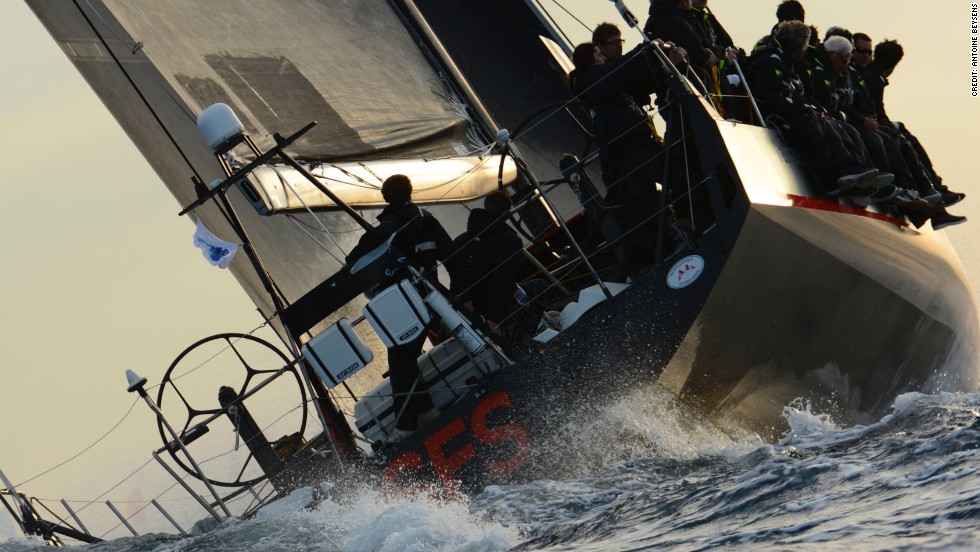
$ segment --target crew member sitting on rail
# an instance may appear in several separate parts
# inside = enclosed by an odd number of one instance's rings
[[[753,52],[747,76],[763,116],[768,122],[774,115],[784,124],[787,140],[800,151],[825,191],[831,195],[858,197],[873,194],[876,188],[874,184],[878,171],[859,160],[845,145],[833,127],[820,117],[816,109],[808,104],[799,71],[807,50],[810,33],[809,27],[798,21],[779,23],[772,46],[760,48]]]
[[[848,122],[860,118],[853,105],[853,92],[848,83],[852,79],[848,68],[852,53],[852,44],[844,35],[828,35],[824,43],[817,47],[813,63],[812,77],[809,81],[811,88],[808,95],[822,114],[841,136],[855,148],[860,148],[862,161],[884,172],[896,174],[896,183],[880,187],[869,197],[855,198],[855,202],[862,205],[886,202],[904,207],[906,212],[924,209],[927,204],[909,191],[914,186],[910,172],[898,150],[887,136],[883,138],[876,133],[860,130]]]
[[[868,92],[875,111],[875,120],[880,130],[891,136],[906,140],[914,151],[935,191],[940,194],[941,204],[930,218],[933,228],[937,229],[965,222],[967,217],[954,215],[946,212],[945,207],[953,205],[965,198],[965,194],[956,192],[948,188],[934,169],[928,155],[918,140],[902,123],[891,121],[885,110],[883,101],[884,89],[889,83],[888,78],[904,55],[904,50],[897,41],[887,40],[874,47],[873,58],[870,54],[872,40],[861,32],[861,40],[855,40],[861,44],[862,55],[855,57],[855,65],[860,70],[864,70],[863,74],[866,78]],[[924,197],[936,192],[924,187],[920,192]],[[913,223],[925,222],[912,219]]]

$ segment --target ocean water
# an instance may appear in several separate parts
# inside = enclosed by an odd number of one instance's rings
[[[980,394],[904,395],[898,398],[892,413],[870,426],[837,427],[830,418],[797,403],[783,410],[790,429],[777,444],[765,444],[753,435],[733,436],[672,408],[625,403],[617,405],[593,427],[611,427],[622,445],[572,457],[567,477],[508,487],[495,486],[470,499],[442,499],[426,495],[391,497],[367,490],[340,500],[325,499],[312,508],[301,507],[303,491],[263,512],[255,520],[226,522],[207,533],[186,538],[158,535],[124,538],[89,547],[99,551],[366,551],[645,550],[651,549],[698,550],[719,547],[741,550],[979,550],[980,538]],[[0,543],[3,552],[43,549],[42,543],[22,540]],[[569,449],[581,450],[593,438],[583,426],[582,442],[569,441]]]

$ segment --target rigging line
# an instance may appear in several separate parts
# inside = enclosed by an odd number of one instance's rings
[[[319,231],[319,229],[311,224],[296,217],[294,213],[286,213],[285,216],[287,218],[292,218],[297,225],[303,226],[313,231]],[[351,234],[360,233],[365,230],[359,228],[352,230],[336,230],[338,229],[331,230],[332,233],[340,235],[345,234]]]
[[[650,162],[659,158],[665,154],[671,149],[686,142],[688,134],[683,134],[660,152],[649,158],[638,166],[633,168],[631,171],[621,176],[616,180],[606,186],[608,195],[608,191],[623,183],[627,178],[646,165]]]
[[[80,529],[73,526],[73,525],[58,514],[53,511],[45,504],[39,499],[35,497],[31,497],[31,501],[39,505],[59,521],[63,525],[80,532]]]
[[[307,400],[287,411],[267,425],[259,430],[259,433],[241,443],[246,445],[253,440],[264,436],[264,432],[287,416],[300,409],[304,408],[305,405],[313,402],[313,399],[307,399]],[[239,449],[233,448],[201,461],[197,464],[203,465],[214,460],[218,459],[233,453],[238,452]]]
[[[181,109],[188,119],[196,123],[196,116],[178,96],[175,96],[173,88],[168,86],[159,87],[169,96],[170,96]],[[92,4],[90,0],[85,0],[86,4],[105,26],[123,43],[127,42],[98,11]],[[145,53],[143,41],[136,41],[133,38],[133,45],[130,50],[130,54],[134,55],[141,51]],[[153,80],[162,80],[166,83],[161,74],[156,73]]]
[[[165,499],[161,499],[162,494],[170,490],[173,486],[173,485],[155,498],[159,502],[185,502],[189,500],[194,500],[193,498],[189,497]],[[115,500],[114,503],[119,504],[142,504],[146,502],[143,500],[132,500],[128,501],[124,500]],[[85,500],[65,499],[64,500],[69,503],[81,503],[83,504],[89,502]],[[53,501],[59,501],[63,499],[49,498],[38,498],[38,500]]]
[[[295,217],[291,216],[286,218],[295,224],[295,226],[312,240],[325,252],[339,264],[344,265],[345,261],[342,260],[306,228],[303,227]],[[329,231],[324,228],[322,229],[334,243],[342,253],[343,249]],[[319,218],[314,217],[319,223]]]
[[[642,167],[664,155],[671,149],[681,143],[686,138],[685,134],[667,146],[660,152],[629,172],[623,175],[615,181],[607,185],[607,193],[621,183],[627,178]],[[506,213],[500,215],[493,223],[475,235],[471,240],[475,240],[481,236],[495,224],[499,222],[510,214]],[[464,294],[469,291],[475,286],[491,275],[492,269],[458,295]],[[463,248],[458,250],[439,263],[444,265],[451,259],[462,252]],[[533,236],[534,242],[541,237],[550,231],[550,229],[542,229],[537,235]],[[519,254],[520,250],[513,253],[502,262],[507,262]],[[589,199],[586,203],[591,202],[598,201],[598,196]],[[641,122],[636,125],[645,124],[645,122]],[[585,203],[582,208],[586,207]]]
[[[311,171],[325,166],[333,168],[349,176],[352,180],[342,180],[322,174],[314,174],[318,179],[367,190],[378,191],[380,187],[367,181],[360,177],[335,164],[317,163],[315,167],[311,164]],[[480,165],[463,171],[460,175],[446,181],[427,188],[425,190],[434,190],[453,183],[465,178],[467,174],[475,172]],[[465,153],[462,157],[481,157],[481,163],[487,162],[482,158],[494,148],[492,144]],[[458,158],[458,154],[441,157],[423,157],[422,161],[427,162]],[[360,163],[363,169],[374,174],[366,164]],[[285,184],[284,179],[280,176],[279,180]],[[380,180],[380,176],[374,175]],[[443,194],[439,199],[447,195]]]
[[[556,5],[568,15],[571,17],[583,27],[590,32],[594,31],[573,13],[563,5],[557,0],[551,0]]]
[[[427,157],[419,158],[424,161],[433,161],[458,158],[459,157],[481,156],[492,150],[495,144],[491,142],[490,144],[486,144],[471,150],[456,154],[450,155]]]
[[[447,186],[451,187],[441,195],[436,201],[437,202],[443,199],[455,189],[462,184],[467,177],[477,171],[489,162],[490,158],[488,157],[481,157],[478,162],[474,166],[467,169],[458,175],[444,182],[425,188],[425,191],[435,190]]]
[[[116,429],[117,429],[133,410],[140,398],[136,398],[133,402],[130,407],[120,420],[111,428],[94,442],[76,454],[56,465],[38,474],[15,486],[20,487],[37,479],[57,469],[74,460],[92,448],[107,437]]]
[[[138,509],[132,514],[125,517],[126,522],[129,522],[131,520],[152,504],[152,502],[145,502],[142,507]],[[121,521],[101,534],[99,538],[104,539],[108,535],[123,525],[123,521]],[[155,500],[178,484],[175,482],[169,487],[154,499]]]
[[[684,199],[702,186],[706,184],[708,180],[717,175],[717,171],[706,176],[697,183],[690,187],[689,190],[683,193],[677,198],[666,204],[664,208],[656,211],[650,216],[641,221],[632,229],[626,232],[611,242],[608,242],[599,248],[590,257],[595,256],[609,248],[614,246],[621,241],[623,237],[636,230],[644,224],[652,220],[666,210]]]
[[[355,188],[376,191],[381,189],[379,185],[373,184],[335,164],[325,165],[321,163],[316,168],[327,166],[331,167],[349,176],[352,180],[342,180],[338,178],[334,178],[322,173],[312,175],[317,178],[329,182],[334,182]],[[440,184],[425,189],[427,190],[433,190],[454,182],[473,169],[467,169],[461,175]],[[450,159],[459,157],[461,156],[451,156],[440,158],[423,158],[422,161],[437,161],[441,159]],[[476,151],[475,155],[485,151],[489,151],[493,146],[488,146]],[[369,170],[369,167],[361,163],[364,170]],[[468,155],[465,157],[473,157],[474,155]]]
[[[313,174],[316,178],[324,181],[347,185],[353,187],[372,190],[379,190],[378,186],[368,183],[360,183],[331,177],[322,173],[320,174]],[[311,172],[318,169],[324,165],[322,164],[317,164],[317,166],[310,169]],[[336,170],[341,170],[340,168],[333,164],[329,166],[338,169]],[[352,178],[356,178],[353,175]]]
[[[352,173],[344,168],[336,164],[331,163],[329,166],[339,171],[352,179],[352,180],[361,182],[365,187],[369,188],[378,189],[378,186],[374,184],[369,182],[357,175]]]
[[[339,251],[344,252],[343,248],[332,234],[323,223],[316,215],[292,185],[283,177],[279,171],[274,169],[274,171],[279,178],[281,184],[287,188],[292,193],[305,209],[318,224],[322,230],[333,243]],[[299,227],[306,234],[336,261],[341,264],[345,264],[338,257],[323,244],[303,228]]]
[[[607,249],[615,246],[626,236],[630,233],[639,230],[642,225],[648,221],[652,220],[669,207],[681,200],[687,195],[700,187],[717,173],[711,173],[698,183],[691,187],[689,192],[685,192],[682,196],[665,205],[664,209],[658,210],[649,217],[643,220],[632,229],[624,233],[611,242],[608,242],[592,254],[588,256],[590,260],[594,258],[600,253]],[[539,293],[529,300],[532,302],[543,296],[547,292],[554,288],[557,284],[551,283]],[[521,312],[524,308],[518,308],[502,320],[497,323],[502,326],[511,318]],[[573,262],[580,262],[577,258]]]
[[[129,522],[152,504],[152,502],[138,502],[134,501],[126,502],[122,501],[120,502],[116,502],[120,504],[131,503],[143,503],[143,506],[130,515],[125,517],[125,521]],[[120,527],[123,523],[121,521],[103,533],[99,538],[103,538]],[[161,496],[175,487],[177,484],[176,482],[158,495],[153,500],[158,500]],[[229,500],[224,501],[229,504],[242,499],[245,497],[239,496]],[[186,500],[193,500],[189,496]],[[185,475],[182,480],[186,479],[187,475]]]
[[[250,493],[246,496],[251,496],[252,500],[249,504],[245,506],[244,512],[248,512],[254,507],[261,507],[262,500],[257,496],[260,495],[264,488],[269,483],[268,479],[261,483],[260,489],[253,489],[255,492],[255,496]]]
[[[643,163],[608,186],[608,189],[611,189],[617,185],[618,185],[632,174],[651,162],[655,161],[661,156],[667,153],[672,148],[676,146],[686,138],[686,134],[665,148],[655,156],[651,157]],[[491,270],[486,273],[467,288],[459,293],[458,295],[463,295],[468,292],[474,287],[490,276],[494,272]],[[517,250],[505,259],[501,264],[508,262],[516,256],[521,253],[521,250]],[[536,240],[551,230],[546,229],[539,232],[538,236],[534,236],[535,240]],[[597,201],[598,197],[593,197],[587,201]],[[544,290],[546,291],[551,288],[555,284],[553,284]],[[505,215],[501,215],[497,220],[501,220]],[[588,256],[591,260],[595,255],[595,254]],[[617,238],[613,243],[617,242],[622,238]],[[479,237],[482,232],[474,237],[474,239]],[[653,215],[656,216],[660,212],[659,210]],[[509,318],[515,313],[513,313],[505,319]],[[605,249],[604,248],[600,248],[599,252]],[[623,234],[627,235],[631,230]],[[666,193],[666,190],[665,190],[660,193]],[[457,253],[455,253],[448,258],[450,258]]]
[[[293,407],[265,426],[259,429],[259,433],[251,438],[244,441],[243,444],[246,444],[252,440],[262,436],[260,435],[287,416],[305,407],[305,405],[313,403],[314,399],[309,398]],[[234,452],[237,450],[233,448],[214,456],[199,462],[200,466],[201,465]]]
[[[168,487],[159,493],[153,500],[160,502],[174,502],[196,500],[192,497],[168,499],[164,499],[161,497],[176,487],[178,483],[174,482]],[[153,502],[139,501],[116,501],[117,504],[144,504],[144,506],[125,519],[128,521],[130,520],[141,512]],[[80,512],[86,507],[100,498],[90,501],[66,500],[66,502],[84,503],[86,505],[77,511]],[[120,522],[103,533],[100,537],[104,537],[121,526],[123,524]],[[185,474],[181,479],[185,481],[189,474]],[[56,499],[47,499],[51,501]],[[52,512],[53,515],[58,516]]]
[[[510,211],[509,211],[498,216],[493,223],[482,230],[472,237],[470,241],[465,244],[466,245],[477,239],[496,224],[510,216]],[[469,292],[473,287],[480,283],[492,274],[494,270],[490,270],[468,287],[457,295],[457,297]],[[531,243],[538,243],[538,239],[551,232],[553,228],[549,226],[540,230],[537,234],[532,236]],[[522,245],[522,248],[516,250],[500,263],[501,265],[520,255],[524,249]],[[439,263],[443,265],[457,255],[462,253],[463,247],[456,251]],[[557,214],[562,216],[562,213]]]
[[[489,160],[483,157],[494,146],[490,145],[473,152],[481,155],[469,155],[466,157],[471,157],[475,156],[480,158],[480,162],[475,166],[467,169],[458,175],[440,183],[428,187],[423,189],[416,189],[415,192],[435,190],[451,184],[459,185],[463,179],[477,170]],[[315,174],[317,178],[364,189],[375,191],[380,190],[379,186],[369,183],[362,185],[356,182],[348,181],[332,178],[322,174]],[[329,165],[362,182],[366,182],[362,179],[349,173],[336,165]],[[459,156],[452,156],[443,158],[422,158],[424,162],[461,157]],[[441,199],[450,192],[448,192],[438,199]],[[369,168],[364,166],[365,170]]]
[[[358,163],[361,168],[372,175],[378,182],[383,182],[384,179],[380,177],[377,173],[370,168],[370,166],[363,162]]]
[[[106,20],[92,4],[90,0],[85,0],[86,4],[98,18],[117,38],[121,42],[125,43],[127,40],[113,28],[111,24]],[[134,40],[132,44],[131,53],[135,53],[143,48],[143,43]]]
[[[638,127],[653,122],[653,116],[673,106],[678,100],[666,102],[662,107],[653,108],[646,112],[648,120],[638,120],[636,123],[608,141],[610,143],[614,142],[625,136],[629,132]],[[590,153],[580,161],[583,166],[598,157],[603,147],[597,147],[596,150]],[[678,143],[674,142],[671,146],[667,147],[667,149]],[[614,184],[619,182],[623,179],[619,179]]]
[[[236,338],[233,343],[231,340],[225,347],[217,351],[216,353],[204,360],[196,366],[181,374],[170,378],[170,381],[178,380],[201,368],[229,349],[233,344],[241,340],[243,338]],[[244,335],[251,335],[269,324],[269,320],[264,320],[264,322]],[[157,384],[149,389],[153,389],[160,386],[162,384]],[[274,316],[269,318],[274,318]]]
[[[696,229],[695,216],[695,211],[693,201],[693,194],[691,194],[691,186],[690,161],[688,151],[687,140],[683,140],[683,152],[685,175],[685,180],[688,190],[689,211],[691,218],[691,223]],[[680,117],[681,133],[684,134],[685,124],[684,109],[677,109],[676,114]]]
[[[77,513],[80,513],[92,504],[99,500],[126,481],[131,478],[153,461],[152,457],[141,466],[128,475],[123,479],[101,494],[80,508],[79,508]]]
[[[479,232],[474,236],[465,245],[480,237],[495,224],[503,220],[513,212],[513,207],[512,210],[503,213],[496,218],[493,223]],[[451,254],[441,261],[437,261],[437,265],[445,266],[446,262],[462,252],[462,247],[460,249]],[[532,243],[537,243],[538,238],[539,238],[551,231],[551,228],[543,228],[538,234],[531,237]],[[519,253],[517,251],[505,260],[505,262]],[[523,201],[521,205],[526,205],[530,199]],[[557,215],[563,215],[563,213],[558,212]],[[546,192],[542,192],[543,196]],[[488,275],[484,275],[484,278]]]
[[[511,140],[515,141],[519,138],[529,133],[536,128],[574,103],[580,101],[587,104],[589,102],[585,102],[580,98],[585,94],[619,71],[625,68],[629,61],[639,55],[643,54],[645,48],[632,53],[632,56],[628,58],[624,54],[624,61],[603,76],[594,83],[577,94],[536,123],[524,131],[519,135],[511,137]]]
[[[161,129],[166,135],[171,143],[184,161],[196,177],[203,182],[203,180],[195,167],[191,162],[170,131],[162,121],[160,117],[135,82],[127,70],[126,70],[105,39],[85,12],[81,5],[79,5],[78,0],[73,0],[73,4],[88,24],[92,31],[112,58],[126,79],[140,98]]]

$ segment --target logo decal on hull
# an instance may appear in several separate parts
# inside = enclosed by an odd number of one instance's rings
[[[397,480],[400,474],[414,470],[432,470],[444,489],[451,490],[457,486],[456,472],[474,461],[478,463],[475,469],[494,478],[504,478],[525,464],[530,457],[531,437],[527,429],[518,422],[488,423],[492,411],[506,411],[512,409],[513,405],[508,392],[497,392],[484,397],[474,408],[469,418],[469,429],[463,417],[455,418],[422,442],[427,459],[418,451],[406,452],[389,463],[384,472],[383,483],[386,489],[393,490],[398,488]]]
[[[690,255],[678,261],[670,270],[667,277],[667,285],[673,289],[679,289],[687,286],[696,281],[703,271],[705,266],[705,261],[701,256],[695,255]]]

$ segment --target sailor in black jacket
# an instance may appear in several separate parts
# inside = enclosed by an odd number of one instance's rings
[[[914,175],[918,192],[925,198],[930,199],[938,195],[941,202],[930,217],[933,228],[938,229],[965,222],[966,217],[949,214],[944,208],[959,202],[965,198],[965,194],[953,191],[942,183],[942,179],[936,172],[928,155],[916,137],[902,123],[890,121],[884,107],[884,88],[889,84],[888,78],[904,55],[904,50],[897,41],[887,40],[877,45],[874,49],[873,57],[869,55],[872,43],[869,36],[859,32],[855,37],[856,46],[863,50],[860,57],[855,59],[855,66],[863,74],[876,123],[881,131],[895,140]],[[924,224],[925,219],[913,220],[916,225]]]
[[[851,55],[851,42],[845,38],[838,36],[832,36],[824,43],[816,47],[812,67],[812,74],[809,80],[810,88],[808,96],[813,104],[829,119],[850,149],[865,163],[873,165],[881,171],[888,171],[890,166],[881,138],[873,135],[866,140],[858,133],[857,129],[846,123],[855,123],[864,118],[853,108],[853,92],[848,83],[848,67]]]
[[[778,116],[786,126],[787,138],[791,144],[798,148],[826,191],[833,195],[838,194],[867,196],[868,192],[854,188],[874,188],[872,182],[878,171],[864,163],[846,148],[841,138],[809,102],[801,75],[801,66],[807,47],[810,31],[802,22],[791,21],[779,24],[772,46],[765,46],[753,52],[747,77],[764,117]]]
[[[483,208],[475,208],[470,212],[467,222],[467,230],[452,242],[451,252],[446,261],[446,266],[451,278],[451,293],[466,307],[475,314],[483,317],[491,330],[499,332],[498,325],[513,313],[517,305],[514,299],[515,284],[524,258],[521,254],[523,244],[517,233],[505,223],[512,203],[509,197],[502,189],[486,195]]]
[[[379,278],[379,287],[383,288],[410,276],[408,265],[415,267],[433,281],[437,281],[437,263],[445,258],[449,251],[451,239],[437,219],[411,201],[412,184],[406,175],[393,175],[384,181],[381,192],[388,205],[378,216],[379,225],[366,233],[345,259],[350,267],[365,255],[383,244],[394,234],[392,259]],[[396,414],[401,413],[397,420],[395,433],[390,440],[398,440],[417,428],[419,415],[435,408],[422,384],[417,361],[427,336],[424,331],[418,338],[407,344],[393,347],[388,350],[389,375]],[[410,393],[414,385],[415,393]]]
[[[644,27],[644,32],[650,37],[672,43],[684,49],[687,53],[690,66],[696,70],[698,76],[702,83],[706,84],[710,81],[711,69],[717,63],[719,58],[693,26],[691,0],[651,0],[650,15]]]
[[[635,97],[657,93],[659,102],[663,92],[664,71],[647,44],[641,45],[612,62],[577,68],[573,90],[592,108],[595,130],[609,203],[623,206],[621,221],[627,236],[624,241],[627,269],[636,276],[652,263],[653,216],[657,207],[656,182],[662,181],[664,164],[663,147],[654,137],[649,117],[635,102]],[[675,64],[679,62],[682,51],[678,49],[670,54]]]

